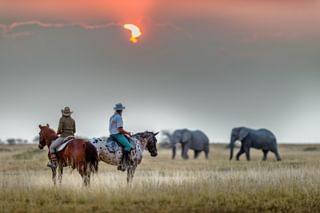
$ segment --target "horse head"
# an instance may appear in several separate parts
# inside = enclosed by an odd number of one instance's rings
[[[160,132],[155,133],[146,131],[147,132],[142,133],[142,137],[146,142],[146,147],[152,157],[156,157],[158,155],[157,150],[157,145],[156,147],[157,142],[156,135],[160,134],[158,133]]]
[[[40,128],[39,137],[39,143],[38,145],[39,149],[43,149],[46,145],[49,146],[50,146],[51,142],[57,137],[57,135],[53,129],[50,129],[49,124],[48,124],[44,126],[43,127],[40,123],[39,128]]]

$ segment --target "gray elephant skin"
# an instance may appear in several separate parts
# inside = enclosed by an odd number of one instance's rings
[[[176,154],[176,145],[177,143],[181,143],[181,155],[183,159],[187,159],[189,158],[188,153],[189,149],[195,150],[194,151],[194,158],[196,159],[202,151],[205,153],[205,158],[208,159],[209,149],[209,140],[207,136],[202,131],[198,130],[193,131],[186,129],[177,129],[179,130],[175,130],[172,134],[165,133],[168,137],[170,141],[170,143],[172,147],[172,159],[174,159]]]
[[[232,129],[231,134],[230,145],[229,143],[230,151],[230,160],[232,160],[233,156],[234,144],[238,139],[241,143],[241,146],[239,151],[236,156],[236,160],[239,160],[239,158],[244,152],[246,156],[246,158],[249,162],[250,158],[250,148],[261,149],[263,153],[263,160],[267,160],[267,155],[269,151],[273,152],[275,155],[277,160],[280,162],[281,158],[278,151],[277,141],[276,138],[272,132],[266,129],[257,129],[257,130],[244,127],[240,127]]]

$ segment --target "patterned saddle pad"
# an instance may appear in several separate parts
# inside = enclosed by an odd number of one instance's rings
[[[123,146],[116,141],[114,140],[110,137],[106,138],[108,139],[94,138],[89,141],[94,144],[99,143],[103,143],[108,150],[109,152],[114,153],[118,151],[119,149],[123,149]],[[131,140],[129,140],[132,145],[134,145],[131,147],[135,147],[135,143]]]

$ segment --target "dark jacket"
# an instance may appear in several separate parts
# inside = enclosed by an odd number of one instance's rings
[[[60,137],[63,137],[74,136],[74,134],[76,131],[76,129],[75,120],[69,116],[62,116],[60,119],[59,123],[58,132],[56,133],[60,134]]]

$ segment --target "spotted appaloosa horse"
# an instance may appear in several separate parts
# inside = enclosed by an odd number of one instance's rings
[[[98,156],[96,148],[89,142],[82,139],[74,139],[68,143],[64,149],[56,153],[57,157],[58,166],[58,170],[59,176],[58,174],[59,184],[62,180],[63,168],[68,166],[73,169],[77,169],[81,176],[83,180],[83,184],[87,187],[90,183],[90,179],[91,173],[94,173],[98,171]],[[39,125],[40,130],[39,137],[39,148],[42,149],[47,145],[49,148],[53,140],[54,140],[58,137],[56,133],[53,129],[50,129],[48,124],[44,126]],[[52,179],[55,186],[56,184],[56,172],[57,168],[52,168]]]
[[[131,159],[127,169],[127,183],[132,182],[133,177],[138,164],[140,164],[142,160],[142,154],[145,149],[147,149],[152,157],[156,157],[158,153],[157,152],[157,148],[156,146],[157,142],[156,135],[159,133],[155,133],[146,131],[144,132],[135,134],[130,138],[133,142],[134,146],[132,152],[131,150],[130,159]],[[116,166],[120,165],[123,153],[123,148],[119,147],[115,152],[110,152],[106,145],[106,141],[102,140],[93,139],[89,141],[96,147],[98,154],[100,160],[108,164],[114,165]]]

